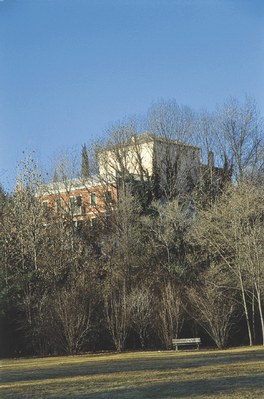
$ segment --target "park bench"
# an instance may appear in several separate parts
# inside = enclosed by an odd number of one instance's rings
[[[178,349],[179,346],[192,345],[196,345],[198,350],[201,342],[201,339],[199,338],[184,338],[182,339],[173,339],[172,342],[173,346],[175,346],[175,350],[179,350]]]

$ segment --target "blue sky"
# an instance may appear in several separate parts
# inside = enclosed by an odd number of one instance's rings
[[[160,99],[175,99],[180,104],[188,105],[196,110],[206,108],[211,111],[231,95],[243,101],[245,94],[253,97],[264,115],[264,1],[257,0],[0,0],[0,183],[6,188],[13,187],[17,164],[23,157],[23,151],[27,153],[35,150],[42,164],[49,165],[60,150],[66,148],[81,149],[81,145],[102,137],[108,125],[129,115],[145,113],[152,103]]]

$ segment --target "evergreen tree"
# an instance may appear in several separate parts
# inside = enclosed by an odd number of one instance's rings
[[[59,178],[57,168],[55,168],[53,178],[53,182],[58,182],[59,180]]]
[[[82,147],[82,157],[81,172],[81,176],[84,178],[86,178],[90,176],[89,163],[88,155],[87,150],[87,148],[85,144]]]

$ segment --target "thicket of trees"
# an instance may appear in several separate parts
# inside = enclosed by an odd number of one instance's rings
[[[140,179],[136,180],[126,172],[124,158],[120,157],[121,172],[118,179],[119,195],[117,203],[106,215],[102,214],[93,225],[88,221],[76,226],[71,214],[55,214],[42,206],[36,194],[42,179],[34,162],[29,159],[25,162],[21,180],[13,193],[7,195],[1,187],[0,194],[0,298],[1,352],[2,356],[33,354],[42,355],[113,349],[120,351],[127,349],[170,348],[173,337],[201,336],[204,343],[222,348],[229,344],[255,344],[264,342],[264,259],[263,142],[263,124],[253,101],[247,99],[243,105],[232,99],[212,115],[205,113],[196,114],[188,108],[179,106],[174,102],[156,104],[151,108],[144,123],[146,129],[159,136],[200,145],[205,155],[209,154],[208,168],[202,170],[200,178],[184,194],[175,187],[175,173],[171,174],[166,188],[161,192],[158,186],[158,176],[147,177],[141,169]],[[123,143],[137,132],[136,122],[116,125],[109,134],[109,144],[116,144],[120,155]],[[87,148],[83,146],[81,178],[88,178],[93,167],[88,159]],[[216,187],[210,151],[215,153],[216,164],[223,167],[221,180]]]

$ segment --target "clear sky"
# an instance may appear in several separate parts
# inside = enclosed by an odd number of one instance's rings
[[[62,148],[81,148],[82,144],[101,137],[109,124],[130,115],[145,113],[151,104],[160,99],[175,99],[180,104],[188,105],[196,110],[206,108],[210,111],[231,95],[243,101],[246,94],[254,98],[264,115],[264,0],[0,0],[0,183],[6,188],[12,187],[16,174],[16,167],[24,152],[35,150],[43,164],[48,164]]]

